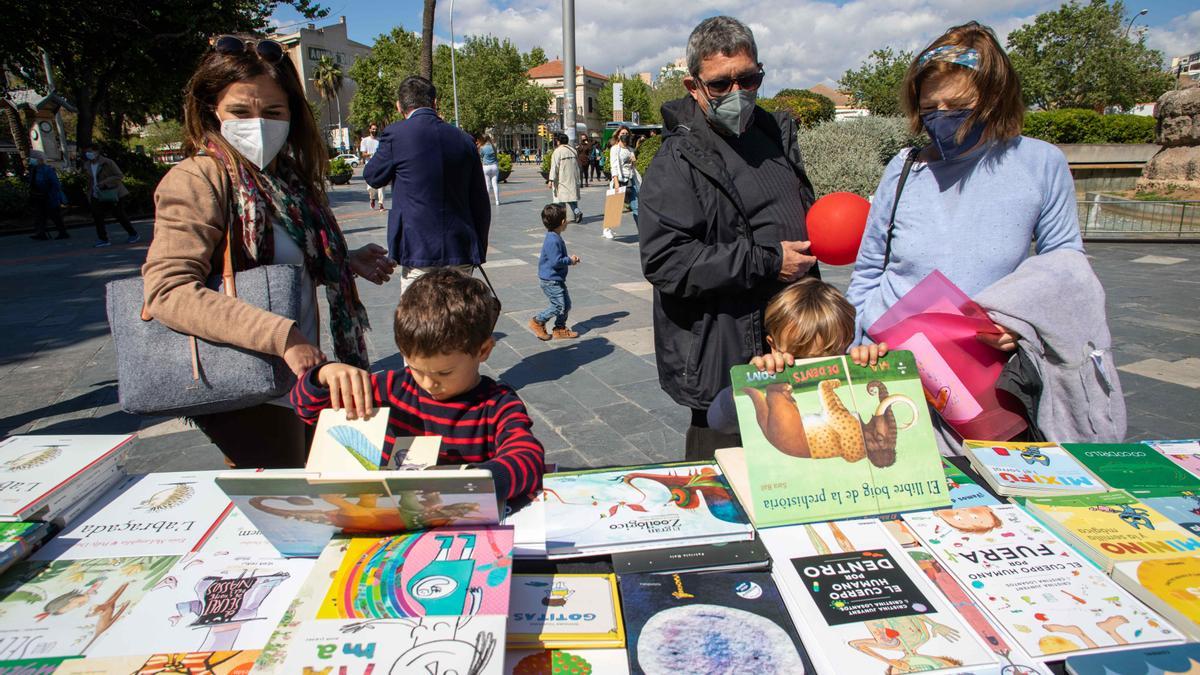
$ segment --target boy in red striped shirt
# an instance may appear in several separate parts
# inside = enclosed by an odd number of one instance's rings
[[[300,418],[313,425],[324,408],[346,408],[348,418],[368,415],[377,407],[390,407],[384,458],[387,462],[396,437],[442,435],[439,464],[463,464],[491,470],[499,497],[507,499],[535,493],[541,486],[544,469],[544,448],[531,432],[532,421],[513,388],[480,375],[479,367],[490,355],[495,343],[492,333],[499,310],[486,284],[454,269],[443,267],[420,276],[403,294],[394,318],[395,341],[408,366],[402,370],[373,373],[341,363],[325,363],[308,370],[295,386],[290,397]]]

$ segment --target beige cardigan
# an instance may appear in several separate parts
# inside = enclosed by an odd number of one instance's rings
[[[288,335],[295,322],[205,287],[205,280],[221,268],[225,233],[230,215],[231,183],[223,166],[209,156],[188,158],[171,169],[161,181],[155,193],[156,214],[153,239],[142,269],[146,310],[151,316],[174,330],[213,342],[222,343],[277,356],[283,356]],[[234,255],[235,265],[240,271],[243,267]]]

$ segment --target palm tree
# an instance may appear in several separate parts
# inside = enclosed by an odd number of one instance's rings
[[[313,82],[321,99],[327,104],[332,100],[336,103],[338,114],[339,144],[341,140],[340,131],[342,125],[340,103],[340,90],[342,86],[344,77],[341,67],[328,55],[322,55],[313,72]]]
[[[421,55],[420,56],[420,75],[428,80],[433,82],[433,35],[436,0],[424,0]]]

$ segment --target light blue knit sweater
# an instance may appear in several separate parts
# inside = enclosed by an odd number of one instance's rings
[[[907,148],[889,162],[873,199],[866,228],[847,295],[856,311],[856,344],[869,340],[864,331],[901,297],[936,268],[971,297],[1012,272],[1030,253],[1031,240],[1037,253],[1066,248],[1083,251],[1073,183],[1064,154],[1052,144],[1020,136],[1008,142],[991,145],[951,161],[915,162],[902,194],[896,216],[891,257],[886,271],[882,269],[888,222]]]

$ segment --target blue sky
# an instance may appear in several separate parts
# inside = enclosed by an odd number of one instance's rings
[[[1057,0],[853,0],[842,2],[811,0],[659,0],[653,3],[642,0],[576,0],[577,62],[601,73],[652,71],[682,55],[688,32],[702,18],[724,12],[746,21],[755,32],[761,59],[768,71],[767,93],[783,87],[806,87],[821,82],[832,83],[848,68],[856,67],[873,49],[888,45],[905,49],[919,49],[951,25],[975,19],[992,26],[1002,37],[1043,11],[1059,7]],[[455,0],[455,35],[488,33],[512,39],[523,51],[540,45],[552,59],[561,53],[561,0]],[[1147,42],[1170,57],[1200,50],[1200,5],[1194,0],[1144,0],[1126,5],[1128,16],[1145,7],[1149,12],[1135,22],[1133,31],[1145,30]],[[341,14],[346,16],[350,38],[367,44],[399,24],[412,31],[420,31],[422,0],[324,0],[331,14],[317,25],[336,22]],[[450,41],[450,0],[438,0],[435,34],[440,42]],[[275,13],[274,22],[284,28],[305,23],[289,6]]]

